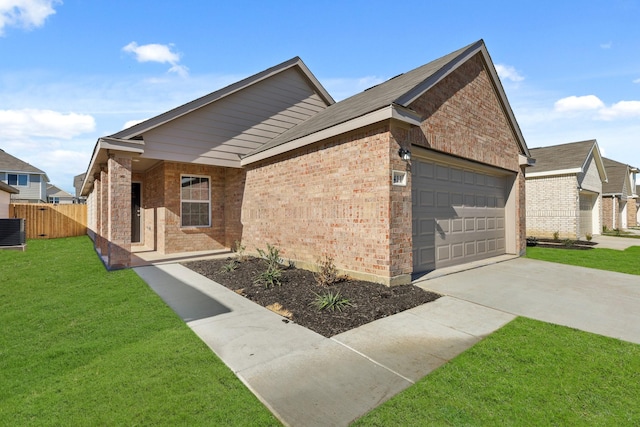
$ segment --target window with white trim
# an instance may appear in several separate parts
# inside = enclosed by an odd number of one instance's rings
[[[181,175],[181,227],[209,227],[211,223],[210,183],[210,178],[201,176]]]
[[[7,176],[8,185],[17,186],[28,186],[28,175],[26,174],[14,174],[8,173]]]

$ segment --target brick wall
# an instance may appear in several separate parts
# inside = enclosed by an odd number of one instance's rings
[[[575,239],[578,232],[579,211],[577,181],[575,174],[548,177],[530,178],[526,179],[526,209],[527,235],[538,237],[552,237],[554,232],[559,232],[561,238],[571,238]]]
[[[500,103],[488,74],[485,69],[483,58],[479,54],[469,60],[418,99],[411,104],[412,108],[421,114],[424,120],[420,128],[411,131],[410,136],[411,143],[516,172],[519,171],[518,150],[517,142]]]
[[[131,236],[131,157],[111,155],[108,161],[107,171],[108,179],[108,203],[107,215],[108,221],[107,234],[109,242],[108,245],[108,264],[110,268],[121,268],[130,266]]]
[[[636,201],[635,199],[629,198],[627,204],[627,214],[628,216],[627,221],[628,227],[632,227],[638,225],[638,219],[637,215],[638,211]]]
[[[225,231],[225,246],[229,248],[235,248],[236,242],[242,241],[242,236],[243,228],[241,218],[241,211],[244,198],[244,194],[246,175],[246,171],[242,169],[237,169],[227,168],[225,174],[225,187],[224,191],[225,197],[224,207]]]
[[[617,198],[609,196],[605,196],[607,197],[602,197],[603,215],[603,227],[605,227],[609,230],[619,227],[619,223],[616,212],[618,212],[619,206]]]
[[[401,239],[406,239],[406,231],[396,230],[394,248],[390,245],[391,209],[403,214],[407,212],[406,195],[402,190],[390,197],[390,159],[392,138],[387,125],[379,125],[315,144],[251,166],[247,169],[242,214],[243,242],[251,252],[257,247],[263,248],[269,243],[281,249],[283,257],[312,264],[325,255],[333,258],[338,268],[371,276],[373,280],[390,281],[393,275],[407,268],[406,262],[400,268],[392,267],[391,252],[395,250],[395,256],[407,256],[398,252]],[[405,250],[411,251],[410,244]]]

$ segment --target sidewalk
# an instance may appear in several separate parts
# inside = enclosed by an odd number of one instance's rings
[[[179,264],[159,265],[133,268],[220,358],[286,426],[345,426],[406,388],[513,319],[513,315],[450,297],[443,297],[435,301],[335,336],[329,339],[285,319]]]

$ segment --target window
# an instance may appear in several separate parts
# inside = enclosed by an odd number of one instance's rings
[[[392,184],[398,186],[406,186],[407,184],[407,172],[403,171],[399,171],[393,170],[392,173]]]
[[[211,222],[210,219],[211,214],[210,199],[210,181],[208,177],[192,176],[183,175],[181,178],[181,225],[184,227],[209,227]]]
[[[8,180],[8,184],[14,186],[28,186],[28,175],[26,174],[7,174]]]
[[[60,200],[60,198],[55,196],[49,196],[49,202],[55,204],[59,204]]]

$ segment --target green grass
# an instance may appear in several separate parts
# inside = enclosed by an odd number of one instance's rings
[[[87,237],[29,241],[26,252],[0,251],[0,425],[280,425],[275,418],[215,355],[132,270],[106,272]]]
[[[629,274],[640,275],[640,246],[632,246],[623,251],[610,249],[574,250],[555,249],[551,248],[528,247],[526,256],[529,258],[572,265],[612,271]]]
[[[487,425],[595,425],[611,426],[640,424],[640,406],[637,401],[640,394],[640,346],[618,340],[524,318],[518,318],[356,422],[355,426],[380,426],[399,425],[403,426],[448,425],[482,426]]]

